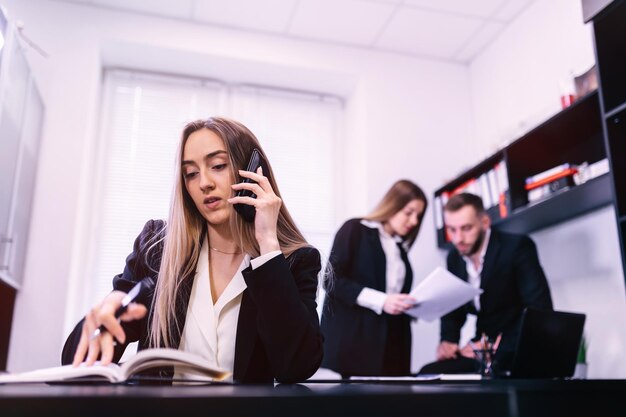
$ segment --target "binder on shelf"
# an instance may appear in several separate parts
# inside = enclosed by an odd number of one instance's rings
[[[466,192],[478,195],[479,193],[478,188],[476,184],[476,178],[471,178],[466,181],[460,185],[458,186],[453,190],[452,191],[449,196],[453,196],[461,193]]]
[[[450,191],[443,191],[440,195],[435,197],[435,220],[436,226],[437,242],[439,247],[444,247],[449,240],[445,229],[445,225],[443,217],[443,209],[448,200],[450,196]]]
[[[508,194],[509,190],[508,173],[507,169],[506,164],[503,159],[494,166],[495,175],[498,186],[498,200],[499,214],[500,218],[504,218],[508,217],[508,199],[509,201]]]
[[[602,175],[607,174],[610,170],[608,158],[604,158],[594,163],[588,165],[588,179],[592,179]]]
[[[587,181],[583,177],[588,164],[586,162],[578,166],[567,163],[561,164],[540,173],[526,178],[525,181],[525,189],[527,192],[528,203],[534,203],[554,194],[565,190],[578,184]]]
[[[506,164],[504,161],[499,161],[494,167],[494,169],[498,186],[498,194],[499,196],[507,192],[509,188],[508,178],[508,174]]]
[[[528,199],[529,203],[533,203],[544,199],[545,198],[566,190],[576,185],[574,181],[573,176],[562,176],[555,180],[529,190],[528,193]]]
[[[436,229],[441,229],[444,227],[443,214],[443,207],[442,200],[441,196],[436,196],[435,199],[434,203],[434,207],[435,219]]]
[[[493,206],[493,203],[488,181],[487,174],[488,173],[484,173],[479,176],[479,181],[481,188],[481,195],[485,209],[488,209]]]
[[[573,168],[573,166],[568,163],[564,163],[537,174],[530,176],[525,179],[525,183],[526,185],[541,181],[547,178],[560,173],[568,169]]]
[[[551,175],[545,176],[538,180],[531,182],[526,181],[525,188],[528,191],[532,190],[539,187],[549,184],[562,178],[572,178],[572,185],[574,185],[573,180],[573,175],[578,174],[578,169],[569,167],[553,173]]]
[[[498,205],[499,199],[499,188],[494,167],[487,172],[487,176],[489,184],[490,193],[491,193],[492,206],[494,206]]]
[[[486,172],[482,174],[471,178],[456,187],[451,191],[446,193],[446,198],[441,207],[444,207],[449,197],[465,192],[480,196],[486,209],[494,205],[495,205]]]
[[[575,185],[580,185],[584,183],[590,179],[589,175],[590,173],[589,169],[589,165],[587,161],[584,162],[576,166],[577,170],[577,174],[576,172],[572,177],[573,177],[573,181]]]
[[[592,163],[584,162],[576,166],[578,173],[573,176],[575,184],[579,185],[605,174],[607,174],[610,170],[607,157],[598,161]]]
[[[525,189],[528,193],[528,198],[529,202],[537,201],[545,196],[563,188],[582,184],[600,175],[606,174],[609,170],[607,158],[605,158],[591,164],[585,161],[578,165],[567,163],[561,164],[538,174],[530,176],[525,179]]]

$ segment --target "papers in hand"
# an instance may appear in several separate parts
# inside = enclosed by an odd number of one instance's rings
[[[482,293],[482,289],[477,289],[472,286],[441,267],[438,267],[432,272],[411,291],[410,295],[416,299],[416,306],[406,311],[406,314],[428,321],[434,320],[466,303],[471,300],[476,296]]]

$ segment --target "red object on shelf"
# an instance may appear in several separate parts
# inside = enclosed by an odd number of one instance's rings
[[[579,171],[575,168],[569,168],[553,175],[547,177],[541,180],[531,183],[525,185],[525,189],[528,191],[552,182],[561,178],[573,175]]]
[[[564,109],[568,107],[573,104],[576,98],[575,99],[575,95],[571,94],[564,94],[566,95],[561,95],[561,101],[562,109]]]
[[[454,196],[455,195],[463,192],[467,192],[468,188],[474,183],[476,182],[476,178],[471,178],[466,181],[460,185],[455,188],[455,189],[451,191],[450,196]]]
[[[505,219],[508,215],[508,214],[506,202],[506,198],[505,193],[500,193],[499,198],[499,210],[500,218]]]

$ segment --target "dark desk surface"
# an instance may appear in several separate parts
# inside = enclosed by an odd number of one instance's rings
[[[324,417],[335,416],[391,416],[398,413],[419,417],[442,415],[451,416],[503,416],[520,417],[580,415],[597,416],[626,416],[626,380],[494,380],[490,381],[446,382],[406,382],[334,383],[315,382],[294,385],[260,386],[226,385],[196,386],[55,385],[33,384],[0,386],[0,416],[127,416],[148,415],[152,417],[165,416],[241,416],[245,415],[266,416]]]

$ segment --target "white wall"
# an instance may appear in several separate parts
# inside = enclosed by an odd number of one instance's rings
[[[569,77],[571,71],[577,74],[584,72],[595,63],[591,26],[582,22],[581,2],[570,0],[534,1],[495,42],[469,66],[475,134],[473,147],[476,161],[491,153],[500,145],[515,139],[560,110],[560,81]],[[593,378],[622,378],[626,376],[626,364],[623,360],[623,353],[626,349],[626,298],[614,210],[611,206],[570,221],[532,234],[549,281],[556,309],[585,312],[587,316],[585,332],[590,344],[588,355],[589,376]]]
[[[101,67],[108,64],[221,78],[233,81],[258,83],[339,94],[346,99],[346,134],[338,152],[344,153],[345,161],[337,218],[337,226],[347,218],[366,214],[396,179],[406,177],[419,183],[429,195],[454,173],[449,168],[472,162],[466,160],[471,129],[469,74],[464,66],[354,49],[281,39],[277,37],[221,29],[160,18],[135,16],[73,4],[38,0],[0,0],[12,18],[23,20],[27,35],[50,54],[46,60],[32,51],[28,55],[47,108],[42,144],[24,286],[18,294],[9,355],[8,370],[17,371],[58,364],[62,345],[70,323],[76,322],[85,311],[75,307],[82,299],[83,280],[81,255],[88,233],[84,220],[89,211],[93,152],[97,133]],[[443,261],[442,254],[436,250],[432,211],[427,215],[423,231],[410,255],[414,263],[417,280]],[[438,323],[419,323],[415,328],[414,369],[433,359],[438,336]]]

